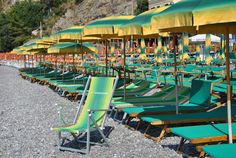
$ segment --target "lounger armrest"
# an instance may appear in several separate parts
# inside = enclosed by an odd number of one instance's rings
[[[108,112],[109,111],[113,111],[110,109],[89,109],[88,112],[91,113],[97,112],[100,111],[104,111]]]

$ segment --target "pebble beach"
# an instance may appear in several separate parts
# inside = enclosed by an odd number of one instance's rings
[[[46,86],[42,86],[38,84],[33,84],[28,81],[21,78],[17,71],[17,69],[5,66],[0,66],[0,142],[0,158],[21,157],[56,157],[60,158],[69,157],[73,158],[84,157],[108,158],[112,157],[123,158],[127,157],[134,158],[138,157],[161,158],[177,158],[184,157],[176,152],[176,148],[181,138],[170,136],[167,137],[159,143],[153,141],[144,137],[142,131],[133,131],[129,129],[110,118],[107,120],[106,126],[115,128],[111,132],[108,138],[110,147],[92,146],[89,155],[85,155],[78,153],[58,150],[58,137],[56,132],[50,130],[50,128],[58,125],[59,121],[57,112],[60,106],[63,107],[63,114],[67,123],[72,123],[76,110],[77,102],[72,102],[62,97]],[[158,130],[154,128],[153,132],[158,132]],[[191,146],[186,149],[191,149]]]

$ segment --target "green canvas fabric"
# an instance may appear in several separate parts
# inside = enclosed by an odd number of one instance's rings
[[[88,93],[87,98],[77,121],[74,125],[71,125],[63,127],[53,128],[53,130],[67,132],[75,133],[79,131],[83,131],[87,129],[88,123],[87,125],[88,115],[88,110],[91,109],[107,109],[109,105],[110,100],[112,96],[113,85],[114,83],[114,78],[104,77],[93,77],[91,81],[90,87]],[[100,112],[96,112],[92,115],[94,119],[98,125],[101,125],[103,117],[104,117],[105,113],[105,111],[98,111]],[[92,122],[90,126],[91,128],[95,126]]]
[[[210,102],[211,94],[211,83],[210,81],[194,80],[193,79],[192,83],[190,95],[190,99],[189,102],[193,104],[197,104],[203,106],[209,106]]]
[[[228,124],[226,123],[220,123],[222,124],[217,124],[199,125],[195,126],[179,127],[171,128],[171,132],[183,138],[188,140],[200,138],[205,138],[221,136],[227,136],[228,134]],[[232,123],[232,127],[233,135],[235,135],[236,133],[236,123]]]
[[[166,92],[172,92],[174,90],[174,86],[172,85],[165,85],[161,90],[160,92],[157,92],[150,96],[139,96],[140,97],[132,96],[127,96],[126,99],[127,100],[131,99],[134,100],[138,98],[142,98],[144,97],[144,98],[148,97],[152,97],[150,98],[157,96],[157,97],[162,96],[166,94]],[[113,97],[113,102],[117,102],[125,100],[122,98],[124,97]]]
[[[154,105],[145,106],[145,105],[138,107],[126,107],[122,108],[122,111],[130,115],[133,114],[137,114],[141,115],[147,113],[154,113],[173,112],[173,114],[176,110],[176,108],[177,107],[173,106],[176,100],[175,101],[175,97],[171,100],[167,100],[171,103],[166,102],[168,103],[164,105],[163,106],[161,102],[156,102],[156,104]],[[205,106],[201,106],[196,104],[187,103],[189,104],[179,104],[179,108],[178,106],[180,113],[181,111],[192,110],[205,110],[206,108]],[[218,101],[218,99],[214,97],[212,97],[212,105],[216,104]],[[179,97],[179,101],[181,101],[182,98]]]
[[[161,91],[155,95],[153,96],[145,96],[137,97],[129,99],[127,99],[124,101],[119,101],[113,102],[113,105],[119,107],[119,108],[126,107],[135,107],[139,106],[154,105],[163,104],[161,103],[165,104],[174,105],[176,100],[175,99],[175,95],[172,95],[168,96],[169,93],[171,93],[175,92],[175,88],[174,87],[167,90]],[[178,94],[179,98],[179,102],[182,102],[188,100],[189,88],[185,87],[181,89]]]
[[[211,99],[211,93],[210,94],[211,86],[211,82],[199,80],[193,80],[192,83],[190,94],[190,99],[188,104],[179,104],[179,110],[189,110],[204,109],[208,107],[209,107]],[[142,114],[152,112],[156,112],[156,113],[160,112],[171,111],[175,111],[176,109],[176,107],[175,106],[171,106],[170,107],[171,103],[167,107],[168,103],[166,106],[160,106],[163,105],[160,101],[156,101],[156,103],[152,104],[156,106],[154,106],[148,107],[150,106],[144,107],[146,106],[138,107],[132,107],[128,104],[130,107],[124,108],[121,110],[129,114],[135,113],[136,114]],[[175,105],[175,100],[176,102],[175,95],[173,95],[172,98],[168,98],[171,100],[165,100],[167,103],[172,101],[172,105]],[[186,92],[188,91],[186,91],[181,92],[183,93],[179,92],[179,101],[181,101],[181,95],[187,95]],[[212,97],[213,98],[212,101],[213,105],[215,103],[214,101],[215,97]],[[150,102],[149,105],[152,105]],[[206,101],[207,103],[207,104],[205,103]]]
[[[203,146],[203,151],[204,151],[210,156],[213,158],[234,158],[236,154],[236,144],[217,144],[219,145],[215,145]]]
[[[192,121],[201,120],[202,123],[204,119],[206,123],[208,119],[214,119],[215,117],[215,120],[222,118],[228,119],[227,118],[227,108],[225,107],[221,107],[217,109],[209,112],[200,112],[196,113],[178,114],[179,115],[173,114],[166,115],[152,116],[144,116],[140,117],[142,120],[150,123],[155,122],[165,123],[166,121],[169,125],[170,122],[174,120],[175,121],[188,121],[189,123]],[[236,117],[236,109],[232,108],[232,117]]]
[[[127,96],[131,95],[135,96],[136,95],[141,95],[148,91],[149,90],[150,90],[156,86],[156,84],[151,82],[146,81],[142,81],[142,85],[141,83],[140,86],[136,88],[132,89],[126,89],[126,94]],[[123,96],[124,94],[124,89],[119,89],[115,90],[114,96]]]

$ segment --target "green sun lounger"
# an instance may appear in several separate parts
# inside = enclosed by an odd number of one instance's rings
[[[170,88],[161,90],[161,91],[151,96],[144,96],[129,98],[124,101],[118,100],[114,100],[112,103],[112,105],[119,109],[127,108],[128,107],[134,107],[134,108],[142,106],[162,105],[174,105],[176,101],[175,98],[175,87],[173,86]],[[189,88],[187,87],[181,87],[178,94],[179,96],[179,103],[182,103],[187,101],[188,100],[189,92]]]
[[[197,146],[200,152],[201,152],[201,147],[210,143],[224,142],[228,141],[228,124],[226,123],[219,123],[221,124],[217,124],[199,125],[193,126],[179,127],[175,127],[170,129],[170,132],[176,135],[181,137],[181,140],[177,149],[178,151],[182,150],[182,148],[184,144],[188,139],[189,143],[193,144]],[[232,123],[233,139],[236,139],[236,123]]]
[[[193,80],[190,92],[190,96],[189,103],[185,104],[179,104],[179,112],[183,113],[190,112],[194,112],[205,111],[210,108],[209,107],[213,106],[218,102],[211,102],[211,82],[199,80]],[[176,112],[175,95],[172,95],[172,104],[167,105],[163,104],[157,104],[159,103],[157,100],[156,105],[152,106],[131,107],[129,107],[121,108],[122,111],[126,113],[131,117],[134,117],[147,115],[166,114],[172,114]],[[182,95],[188,95],[184,93],[183,93]]]
[[[205,146],[204,145],[203,150],[205,153],[213,158],[235,158],[236,154],[236,144],[220,144],[216,145],[213,145]]]
[[[223,106],[224,107],[219,107],[216,109],[211,111],[205,112],[190,113],[184,114],[174,114],[162,115],[148,116],[144,116],[140,117],[141,120],[146,122],[150,124],[149,125],[145,133],[145,136],[152,138],[153,140],[160,141],[165,135],[168,131],[167,130],[168,127],[175,125],[191,124],[196,123],[207,123],[215,121],[215,122],[219,121],[217,122],[227,121],[227,107]],[[162,130],[158,138],[149,136],[147,133],[147,132],[151,125],[157,126],[161,128],[162,128]],[[232,118],[235,119],[236,117],[236,109],[234,108],[232,108]]]
[[[114,78],[110,77],[89,77],[88,82],[87,80],[86,86],[75,117],[74,122],[72,125],[65,125],[60,127],[52,128],[52,130],[59,132],[59,149],[64,150],[74,151],[88,154],[90,149],[90,144],[92,143],[90,140],[90,135],[91,131],[96,130],[99,132],[108,147],[108,143],[104,134],[103,133],[104,125],[106,117],[107,112],[109,108],[115,88],[116,85],[118,80],[118,77]],[[77,142],[85,143],[86,145],[86,149],[77,149],[69,147],[64,147],[65,141],[64,137],[61,137],[62,133],[71,133],[74,138]],[[80,140],[80,138],[75,134],[79,134],[80,137],[82,132],[87,134],[85,142]],[[87,89],[88,89],[89,85],[90,85],[87,96],[86,101],[84,102]]]

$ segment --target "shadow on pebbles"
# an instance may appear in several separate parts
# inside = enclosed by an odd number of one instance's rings
[[[59,121],[57,111],[59,106],[55,105],[55,102],[64,107],[64,116],[68,123],[71,123],[75,115],[77,103],[73,102],[61,97],[46,86],[42,86],[37,84],[33,84],[28,81],[21,78],[18,74],[16,69],[4,66],[0,66],[0,157],[4,158],[9,157],[69,157],[94,157],[98,158],[107,157],[132,157],[143,157],[147,158],[150,157],[171,158],[169,157],[177,158],[183,156],[176,153],[176,145],[179,141],[179,138],[175,137],[169,137],[165,139],[160,143],[157,143],[144,137],[143,134],[138,131],[133,131],[126,128],[122,125],[115,122],[111,119],[108,118],[107,125],[114,128],[110,134],[108,140],[110,144],[110,147],[92,146],[91,149],[90,154],[87,156],[77,153],[63,151],[59,151],[57,146],[58,140],[57,133],[50,130],[50,127],[57,126]]]

